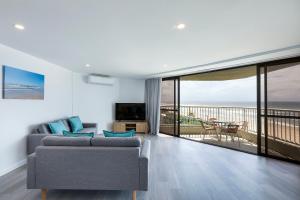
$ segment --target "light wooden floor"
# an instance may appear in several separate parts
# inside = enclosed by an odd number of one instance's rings
[[[300,166],[293,164],[265,158],[208,145],[183,139],[166,136],[154,136],[150,138],[152,142],[150,169],[150,187],[148,192],[137,192],[137,199],[158,200],[180,200],[199,199],[208,200],[212,199],[221,200],[247,200],[251,199],[274,200],[286,200],[295,199],[299,200],[300,194]],[[0,178],[0,200],[36,200],[40,199],[40,190],[26,190],[26,167],[24,166]],[[116,199],[120,200],[131,199],[131,191],[62,191],[57,190],[48,192],[48,200],[101,200]]]
[[[211,144],[225,147],[239,150],[256,154],[257,152],[257,145],[249,142],[247,140],[240,138],[238,143],[238,139],[236,136],[234,139],[234,143],[229,136],[227,140],[226,140],[225,136],[223,136],[221,141],[219,141],[217,137],[215,135],[211,136],[209,135],[204,138],[203,137],[203,136],[198,137],[200,136],[195,137],[187,135],[181,135],[181,137],[186,138],[197,141],[200,141],[207,144]]]

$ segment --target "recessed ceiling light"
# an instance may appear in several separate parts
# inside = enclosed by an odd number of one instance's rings
[[[85,67],[91,67],[91,65],[90,64],[86,64]]]
[[[176,27],[178,30],[182,30],[186,28],[186,25],[182,23],[178,24],[177,23]]]
[[[19,30],[24,30],[25,28],[23,25],[19,24],[14,24],[14,27]]]

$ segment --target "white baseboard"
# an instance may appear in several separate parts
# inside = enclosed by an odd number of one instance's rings
[[[20,167],[26,164],[27,163],[27,159],[24,159],[20,161],[5,169],[0,171],[0,177]]]

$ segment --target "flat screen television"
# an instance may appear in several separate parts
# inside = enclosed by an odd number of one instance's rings
[[[116,120],[136,120],[138,121],[145,120],[146,111],[145,104],[145,103],[116,103],[116,109],[115,107],[116,113]]]

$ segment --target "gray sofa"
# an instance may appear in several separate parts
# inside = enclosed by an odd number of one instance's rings
[[[70,137],[48,136],[42,140],[42,145],[37,147],[35,153],[29,155],[28,160],[27,185],[28,189],[42,189],[42,200],[46,199],[46,193],[48,189],[94,190],[128,190],[133,191],[133,199],[136,199],[136,190],[148,190],[148,165],[150,157],[150,141],[146,140],[142,144],[140,138],[136,137],[130,138],[110,138],[96,137],[92,138],[86,137]]]
[[[41,144],[41,140],[45,137],[51,135],[51,131],[48,125],[48,123],[44,123],[39,125],[38,125],[36,129],[33,130],[32,134],[30,134],[27,138],[27,154],[30,154],[34,152],[36,147],[40,145]],[[97,133],[98,130],[97,125],[96,123],[83,123],[83,130],[79,131],[82,132],[87,133],[92,132]],[[68,119],[61,119],[61,120],[64,124],[68,132],[69,131],[71,130],[71,127],[68,121]]]

